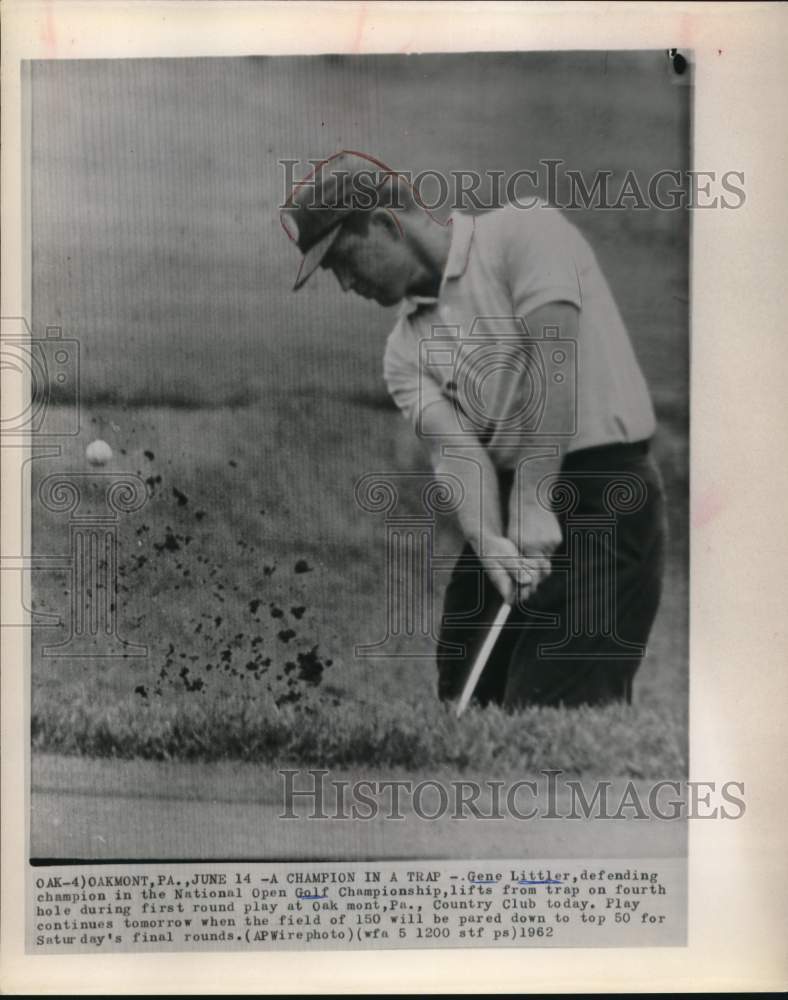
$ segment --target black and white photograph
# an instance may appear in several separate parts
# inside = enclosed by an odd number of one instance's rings
[[[628,783],[687,778],[688,223],[691,68],[682,55],[660,52],[544,53],[41,62],[30,64],[33,335],[52,388],[38,415],[60,454],[33,459],[33,555],[59,561],[34,575],[32,856],[43,858],[185,858],[326,859],[550,856],[556,847],[585,856],[684,851],[682,822],[630,823],[619,807]],[[550,769],[588,785],[609,780],[609,825],[518,820],[544,799]],[[489,780],[501,781],[503,821],[483,819],[493,809]],[[457,800],[459,779],[477,783],[479,799]],[[719,178],[719,196],[740,199],[735,178]],[[542,783],[534,796],[512,785],[529,777]],[[399,805],[384,784],[403,779]]]
[[[26,636],[26,952],[35,954],[486,948],[687,948],[692,823],[728,830],[749,811],[746,786],[735,768],[691,769],[691,690],[716,706],[705,659],[690,642],[691,565],[730,501],[725,481],[696,480],[694,449],[710,424],[696,397],[699,216],[736,220],[752,196],[740,161],[699,161],[695,76],[701,55],[692,45],[589,48],[479,46],[478,51],[368,50],[361,4],[357,38],[342,51],[313,54],[251,54],[63,56],[50,14],[40,22],[41,56],[20,62],[22,308],[2,311],[2,369],[27,384],[24,406],[3,412],[2,445],[23,461],[3,485],[21,495],[20,548],[2,563],[21,608],[11,625]]]

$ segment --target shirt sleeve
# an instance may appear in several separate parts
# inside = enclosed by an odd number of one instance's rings
[[[508,212],[503,260],[506,280],[510,288],[515,316],[525,316],[550,302],[568,302],[581,309],[581,293],[572,228],[556,208],[540,205],[526,211],[514,208]]]
[[[401,318],[387,341],[383,364],[383,376],[389,392],[394,401],[412,427],[417,428],[420,414],[427,405],[444,398],[440,385],[426,370],[420,369],[418,351],[418,342],[411,334],[406,318]]]

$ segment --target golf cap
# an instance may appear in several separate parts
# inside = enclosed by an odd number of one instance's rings
[[[397,201],[398,188],[396,172],[379,161],[359,153],[344,150],[319,162],[307,176],[295,185],[281,213],[282,225],[288,235],[297,245],[303,256],[293,289],[299,290],[319,266],[342,230],[342,226],[353,216],[380,208],[404,208]],[[294,221],[297,228],[296,237],[287,221]]]

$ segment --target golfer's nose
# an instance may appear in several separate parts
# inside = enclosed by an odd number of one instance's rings
[[[339,283],[344,293],[352,289],[352,281],[349,275],[345,271],[341,271],[336,274]]]

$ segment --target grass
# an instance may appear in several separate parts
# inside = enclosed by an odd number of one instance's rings
[[[56,697],[39,698],[32,720],[33,750],[111,758],[215,762],[225,760],[339,768],[357,765],[415,770],[452,766],[455,770],[530,771],[556,767],[570,774],[614,775],[635,778],[682,775],[687,771],[682,728],[678,719],[667,722],[656,711],[623,706],[569,710],[534,708],[511,714],[494,707],[473,707],[458,721],[450,709],[435,701],[369,704],[354,700],[337,703],[315,697],[278,707],[272,697],[234,695],[191,701],[150,700],[145,706],[128,696],[108,705],[95,702],[88,694],[65,701]]]

